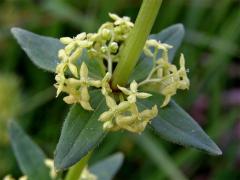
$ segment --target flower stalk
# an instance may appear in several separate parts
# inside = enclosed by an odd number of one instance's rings
[[[127,83],[128,79],[132,72],[139,58],[146,41],[149,35],[156,18],[157,15],[162,2],[162,0],[143,0],[143,2],[141,8],[137,17],[135,25],[130,34],[128,40],[127,38],[126,44],[121,53],[120,60],[113,74],[112,87],[113,89],[117,89],[117,85],[123,86]]]

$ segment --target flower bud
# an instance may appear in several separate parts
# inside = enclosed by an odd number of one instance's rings
[[[67,57],[66,53],[64,49],[60,49],[58,52],[58,58],[63,61],[65,61],[65,60]]]
[[[100,80],[91,80],[89,83],[90,86],[93,86],[98,88],[101,87],[101,83],[102,84]]]
[[[74,51],[70,57],[69,56],[69,61],[72,62],[77,60],[82,54],[82,48],[78,48],[75,52]]]
[[[72,74],[76,77],[78,77],[78,71],[76,65],[72,64],[73,63],[68,63],[69,70],[70,70]]]
[[[143,99],[147,98],[153,95],[149,94],[150,93],[138,93],[137,96],[138,98]]]
[[[82,40],[80,41],[81,40],[77,41],[78,46],[82,48],[88,48],[92,46],[93,42],[88,40]]]
[[[120,112],[127,110],[129,108],[130,104],[128,101],[124,101],[122,102],[118,105],[117,110]]]
[[[88,101],[80,101],[80,103],[83,108],[84,109],[89,111],[93,111],[95,109],[93,109]]]
[[[145,46],[143,50],[145,55],[150,57],[154,57],[153,53],[152,52],[149,48]]]
[[[60,37],[60,42],[65,45],[67,45],[72,42],[73,42],[73,39],[69,37],[62,37],[61,39]]]
[[[116,53],[117,51],[119,46],[118,45],[116,42],[112,42],[109,46],[109,47],[111,53]]]
[[[71,54],[75,47],[75,43],[72,43],[68,44],[65,48],[65,52],[68,56],[71,55]]]
[[[110,121],[108,121],[103,124],[103,129],[107,131],[107,130],[111,130],[114,126],[112,122]]]
[[[85,32],[78,34],[75,38],[75,39],[80,40],[84,40],[86,37],[87,36]]]
[[[101,52],[105,54],[107,52],[108,48],[106,46],[102,46],[104,47],[101,47]]]
[[[102,122],[109,121],[112,119],[113,113],[114,112],[108,111],[103,113],[102,113],[99,118],[98,120]]]
[[[102,36],[104,40],[109,40],[111,37],[111,31],[108,29],[103,29],[101,33]]]

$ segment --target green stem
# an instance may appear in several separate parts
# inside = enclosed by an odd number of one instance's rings
[[[77,163],[69,169],[69,170],[66,176],[65,180],[79,180],[82,172],[84,168],[87,164],[92,154],[92,151],[90,152],[83,158]]]
[[[123,86],[127,83],[128,79],[132,72],[139,58],[144,46],[147,39],[149,35],[157,15],[162,2],[162,0],[143,0],[143,2],[135,23],[135,25],[130,34],[129,37],[126,42],[126,45],[121,53],[120,60],[113,74],[112,84],[112,88],[117,89],[117,85]]]

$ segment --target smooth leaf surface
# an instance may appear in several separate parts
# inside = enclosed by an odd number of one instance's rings
[[[162,103],[162,96],[156,93],[150,93],[154,96],[140,102],[140,107],[145,108],[150,108],[156,104],[159,110],[158,115],[155,119],[153,119],[150,125],[159,135],[168,140],[175,143],[186,146],[190,146],[207,152],[214,155],[221,155],[222,153],[218,147],[208,136],[196,122],[178,105],[174,101],[170,102],[168,106],[161,108],[160,107]]]
[[[50,169],[45,166],[44,161],[46,158],[45,154],[42,151],[28,136],[17,123],[17,122],[13,121],[9,122],[9,131],[11,144],[18,163],[23,174],[27,176],[29,180],[50,180],[49,174],[50,170]]]
[[[14,36],[21,47],[35,65],[43,69],[51,72],[55,72],[55,69],[58,62],[58,51],[62,48],[64,47],[60,42],[59,40],[51,37],[44,36],[38,35],[29,31],[19,28],[12,28],[11,31]]]
[[[55,72],[56,67],[59,62],[58,57],[58,51],[64,47],[60,42],[58,39],[50,37],[44,36],[39,35],[20,28],[12,28],[11,31],[14,36],[21,47],[25,52],[33,63],[38,67],[51,72]],[[83,60],[88,65],[89,69],[89,75],[93,78],[101,79],[105,74],[101,74],[101,68],[98,62],[98,61],[93,60],[88,58],[86,51],[84,51],[82,57],[79,58],[78,63],[79,68],[82,61]]]
[[[77,162],[83,157],[92,149],[99,144],[106,134],[103,130],[102,126],[102,122],[99,122],[98,119],[100,114],[107,109],[105,104],[105,100],[99,91],[97,89],[91,93],[92,101],[91,103],[95,111],[87,111],[83,109],[80,105],[74,105],[70,110],[64,122],[60,138],[56,149],[55,156],[55,166],[57,170],[62,170],[66,169],[71,166]]]
[[[149,39],[155,39],[159,41],[159,39],[162,43],[166,43],[169,44],[173,46],[174,47],[169,50],[169,58],[170,62],[172,62],[174,58],[175,54],[182,42],[185,32],[184,28],[182,24],[175,24],[161,31],[160,33],[151,35],[150,34]],[[129,82],[135,80],[137,81],[142,80],[147,77],[147,76],[151,70],[153,65],[151,58],[148,57],[143,54],[142,55],[131,76]],[[161,55],[161,53],[159,53],[158,56],[159,58]]]
[[[117,172],[120,168],[123,162],[123,160],[124,158],[122,153],[117,153],[97,163],[90,167],[90,172],[97,176],[98,178],[98,180],[112,180]]]

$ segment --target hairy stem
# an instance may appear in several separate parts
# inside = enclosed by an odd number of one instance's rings
[[[139,58],[146,41],[149,35],[157,15],[162,2],[162,0],[143,0],[143,2],[135,23],[135,25],[130,34],[129,37],[126,42],[126,46],[124,48],[121,53],[120,60],[113,74],[112,84],[112,88],[117,89],[117,85],[123,86],[127,83],[128,79],[132,72]]]

